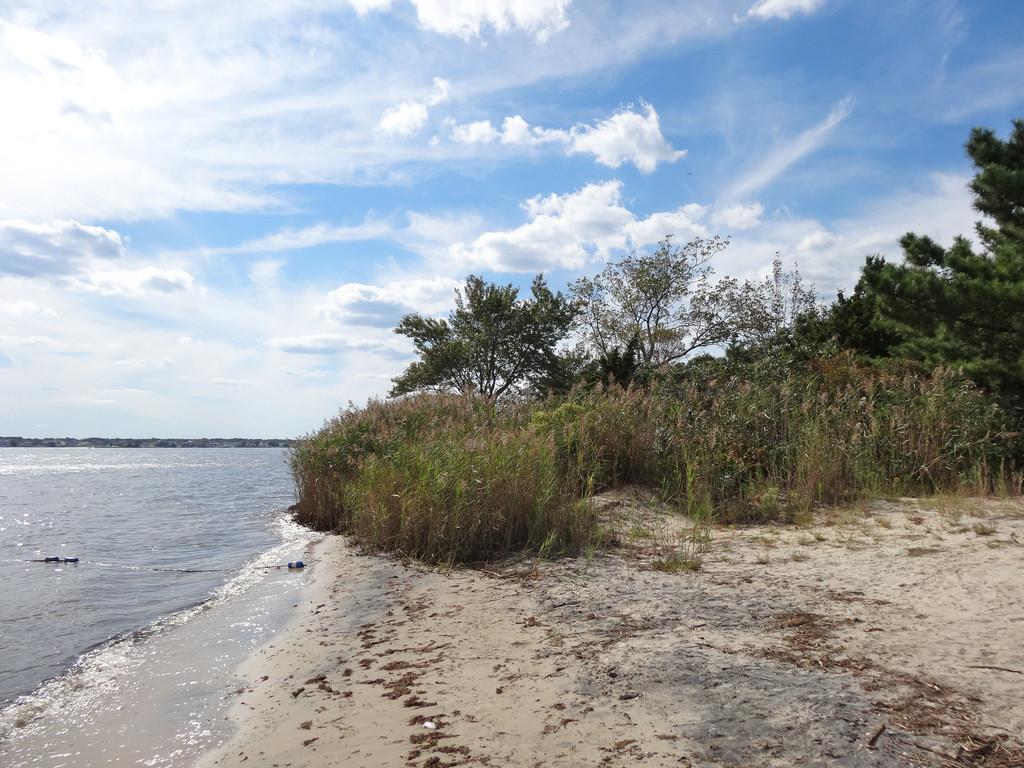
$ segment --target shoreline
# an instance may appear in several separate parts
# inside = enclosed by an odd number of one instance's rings
[[[306,551],[323,537],[279,515],[281,540],[232,572],[229,578],[201,601],[159,617],[144,626],[113,637],[81,653],[66,670],[4,706],[0,723],[0,764],[20,768],[31,766],[92,766],[145,764],[156,768],[172,768],[193,763],[205,751],[228,737],[222,715],[237,684],[237,666],[283,626],[292,613],[310,573],[279,570],[275,563]]]
[[[711,550],[697,572],[665,573],[653,568],[659,548],[641,542],[586,559],[507,562],[479,570],[441,572],[352,551],[339,536],[319,543],[315,579],[286,626],[241,666],[245,686],[227,715],[237,729],[226,743],[201,757],[198,768],[235,766],[445,766],[698,765],[702,766],[824,764],[850,766],[938,765],[956,757],[965,765],[1010,766],[1023,755],[1024,705],[1018,696],[1024,658],[1024,579],[1019,568],[1024,526],[1022,503],[952,500],[964,508],[944,509],[941,500],[880,501],[808,528],[780,526],[716,530]]]

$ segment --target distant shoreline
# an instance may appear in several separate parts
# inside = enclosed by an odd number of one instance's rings
[[[101,438],[97,437],[83,438],[44,438],[0,437],[0,447],[100,447],[123,448],[261,448],[292,447],[297,441],[293,439],[201,438],[188,439],[184,438]]]

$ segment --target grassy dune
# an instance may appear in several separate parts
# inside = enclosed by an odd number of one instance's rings
[[[344,531],[367,549],[391,551],[438,564],[473,561],[511,551],[566,552],[600,544],[603,532],[588,497],[604,489],[628,483],[654,487],[662,499],[698,520],[732,523],[796,520],[819,504],[835,504],[863,495],[957,493],[1021,493],[1020,439],[1006,429],[1006,416],[960,375],[943,369],[929,375],[899,367],[865,367],[842,355],[797,371],[763,365],[697,367],[647,386],[578,388],[565,396],[540,402],[495,403],[473,397],[425,394],[346,410],[293,449],[292,466],[298,491],[297,519],[315,529]]]

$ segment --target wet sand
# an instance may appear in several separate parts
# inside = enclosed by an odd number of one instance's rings
[[[620,530],[620,547],[589,560],[522,561],[443,573],[356,553],[338,536],[318,545],[312,583],[289,626],[246,662],[240,673],[247,682],[228,715],[238,731],[230,742],[204,757],[200,766],[557,766],[1024,765],[1024,505],[1019,501],[883,501],[820,517],[811,525],[717,529],[699,570],[668,573],[653,568],[678,541],[680,522],[623,493],[601,499]]]

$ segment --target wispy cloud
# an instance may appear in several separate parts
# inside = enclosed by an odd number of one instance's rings
[[[1024,106],[1024,87],[1020,73],[1024,70],[1024,48],[1014,48],[986,58],[980,63],[946,78],[932,96],[945,121],[956,122],[995,110]]]
[[[311,355],[336,355],[356,351],[370,352],[387,356],[407,357],[407,352],[400,349],[398,342],[376,341],[345,334],[310,334],[305,336],[277,337],[266,340],[266,346],[288,354]]]
[[[190,273],[180,268],[165,268],[153,266],[145,266],[133,269],[99,270],[89,272],[72,280],[70,285],[75,289],[110,296],[140,297],[148,294],[171,293],[191,290],[196,287],[196,281]]]
[[[825,119],[788,141],[781,143],[768,153],[767,157],[733,184],[728,187],[722,196],[726,200],[735,200],[745,198],[769,185],[781,174],[795,163],[822,147],[833,130],[848,117],[853,108],[852,98],[844,98],[834,106]]]
[[[0,131],[0,216],[34,221],[74,217],[81,221],[146,218],[179,212],[287,209],[286,185],[318,183],[365,184],[405,181],[410,167],[440,166],[466,156],[465,148],[448,143],[428,148],[425,127],[440,116],[442,89],[424,93],[424,77],[441,73],[462,104],[564,77],[627,64],[683,40],[728,34],[728,9],[706,0],[696,3],[691,14],[680,15],[671,2],[658,2],[624,16],[610,4],[589,5],[583,15],[566,0],[422,0],[415,4],[416,22],[408,25],[409,4],[358,0],[351,5],[364,16],[339,20],[337,8],[311,0],[251,4],[242,10],[216,5],[143,2],[114,7],[69,5],[59,0],[37,0],[0,23],[0,91],[7,106]],[[453,42],[434,33],[469,39],[469,43]],[[558,46],[542,40],[557,33]],[[617,158],[611,149],[600,157]],[[472,41],[488,32],[482,44]]]
[[[395,231],[395,227],[387,221],[368,219],[361,224],[348,226],[320,223],[300,228],[285,228],[273,233],[230,246],[201,248],[194,252],[205,256],[272,253],[299,250],[316,247],[327,243],[368,241],[387,237]]]

